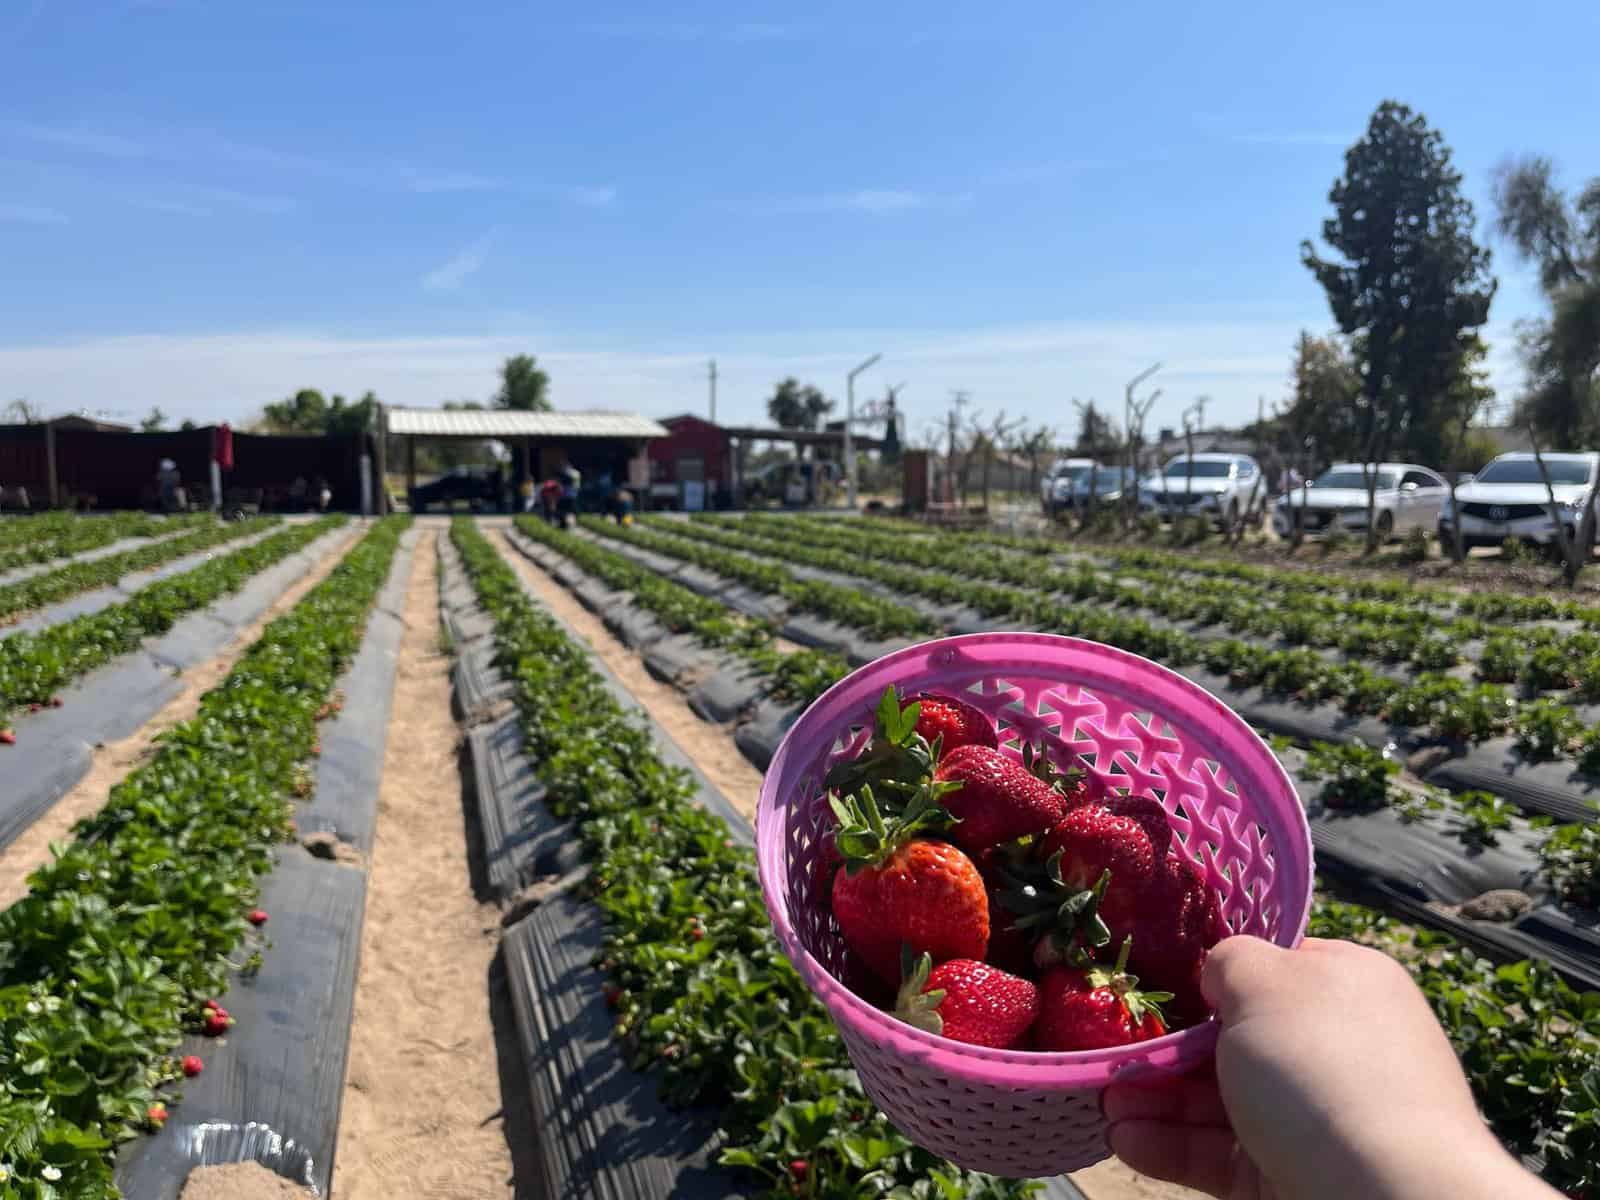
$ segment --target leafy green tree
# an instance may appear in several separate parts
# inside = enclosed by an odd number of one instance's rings
[[[167,417],[159,406],[153,406],[149,412],[140,422],[140,430],[147,433],[163,431],[166,427]]]
[[[817,431],[823,419],[834,407],[834,403],[812,384],[801,384],[795,377],[787,377],[777,384],[774,392],[767,402],[767,411],[770,419],[781,428]]]
[[[353,436],[368,432],[374,428],[378,400],[374,392],[368,390],[358,402],[348,403],[343,396],[335,394],[331,399],[324,417],[322,431],[332,436]]]
[[[548,396],[549,379],[547,373],[537,366],[536,357],[529,355],[518,355],[505,359],[501,369],[502,382],[492,401],[494,408],[527,411],[546,412],[552,409]]]
[[[1519,350],[1528,377],[1514,419],[1561,448],[1579,448],[1600,435],[1600,288],[1600,176],[1593,179],[1571,200],[1557,187],[1555,166],[1546,158],[1534,156],[1502,163],[1495,172],[1496,230],[1511,243],[1522,260],[1536,264],[1551,310],[1549,318],[1524,322],[1519,327]]]
[[[181,423],[179,427],[180,431],[192,431],[198,428],[196,422],[186,417]]]
[[[1301,244],[1302,261],[1323,286],[1340,330],[1351,338],[1361,382],[1355,413],[1361,461],[1380,460],[1395,446],[1425,460],[1437,460],[1458,418],[1459,378],[1466,369],[1477,330],[1486,322],[1496,285],[1489,272],[1490,253],[1472,240],[1474,214],[1442,136],[1405,105],[1385,100],[1372,115],[1366,133],[1346,152],[1344,176],[1334,182],[1329,197],[1335,214],[1323,224],[1322,236],[1339,257],[1324,259],[1309,240]],[[1375,476],[1369,482],[1368,550],[1375,549]]]
[[[1115,423],[1109,415],[1097,408],[1095,402],[1091,400],[1081,411],[1081,417],[1074,447],[1075,454],[1089,456],[1111,456],[1120,448],[1121,439]]]
[[[1361,375],[1348,345],[1337,335],[1319,337],[1303,330],[1295,344],[1291,378],[1292,389],[1288,405],[1280,417],[1293,443],[1292,451],[1298,462],[1303,455],[1314,468],[1335,460],[1355,458],[1360,454],[1360,439],[1355,412],[1361,392]]]
[[[325,431],[329,403],[320,391],[308,388],[299,390],[291,397],[283,401],[267,404],[263,411],[263,423],[271,432],[290,433],[320,433]]]

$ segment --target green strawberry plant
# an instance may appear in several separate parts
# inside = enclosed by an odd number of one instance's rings
[[[63,558],[107,545],[119,539],[135,537],[155,537],[175,533],[191,526],[215,522],[210,513],[186,514],[162,517],[136,512],[122,512],[114,514],[87,516],[63,513],[0,520],[0,572],[9,571],[18,567]]]
[[[345,521],[343,516],[331,516],[309,523],[289,527],[263,540],[141,589],[124,602],[35,632],[17,633],[0,641],[0,728],[8,712],[23,704],[48,702],[64,685],[91,670],[138,647],[143,638],[169,630],[177,619],[239,589],[250,577],[287,557]]]
[[[1399,773],[1400,765],[1382,752],[1360,742],[1316,743],[1307,754],[1304,773],[1307,777],[1324,781],[1319,796],[1322,804],[1331,809],[1360,811],[1381,808],[1390,803],[1393,778]]]
[[[313,749],[318,711],[359,646],[365,623],[408,517],[378,521],[326,579],[268,627],[222,682],[202,697],[197,715],[165,732],[154,755],[112,788],[106,807],[74,826],[72,842],[54,847],[54,860],[31,875],[28,895],[0,914],[0,1090],[0,1159],[9,1175],[0,1185],[0,1200],[112,1200],[112,1157],[118,1144],[151,1130],[150,1106],[176,1102],[169,1089],[181,1073],[170,1056],[184,1029],[198,1025],[203,999],[223,991],[249,935],[248,915],[275,848],[288,835],[293,778]]]
[[[618,1037],[633,1068],[655,1072],[668,1102],[714,1109],[724,1140],[720,1159],[763,1195],[839,1198],[877,1195],[949,1200],[970,1196],[991,1200],[1028,1195],[1036,1186],[962,1172],[917,1148],[891,1127],[865,1096],[830,1020],[783,956],[769,928],[750,850],[733,840],[721,819],[696,807],[687,776],[661,762],[643,725],[621,709],[589,664],[588,655],[523,594],[514,574],[469,520],[456,521],[451,535],[481,601],[495,621],[498,659],[515,684],[525,737],[557,816],[571,820],[590,860],[592,893],[606,920],[606,938],[602,961]]]

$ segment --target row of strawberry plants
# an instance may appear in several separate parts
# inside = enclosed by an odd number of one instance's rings
[[[1468,683],[1449,675],[1425,672],[1404,683],[1356,662],[1330,662],[1310,648],[1274,650],[1253,641],[1227,638],[1205,638],[1082,601],[1098,596],[1091,582],[1086,595],[1057,586],[1071,581],[1037,569],[1032,585],[1004,586],[969,577],[974,558],[959,554],[940,571],[891,565],[899,548],[893,538],[865,539],[851,552],[809,546],[794,534],[784,538],[746,533],[709,519],[682,526],[688,536],[780,559],[844,571],[939,600],[964,602],[987,616],[1015,620],[1029,627],[1097,640],[1139,653],[1176,668],[1200,664],[1239,687],[1255,686],[1310,703],[1333,702],[1350,714],[1380,717],[1441,739],[1474,743],[1509,734],[1529,760],[1571,759],[1586,773],[1600,774],[1600,727],[1589,727],[1569,705],[1547,698],[1523,703],[1501,686]]]
[[[877,638],[930,635],[938,631],[937,623],[915,609],[878,596],[864,595],[860,590],[820,580],[804,580],[772,562],[746,554],[713,548],[672,533],[681,523],[622,526],[592,517],[584,525],[592,532],[686,561],[785,601],[793,609],[809,612],[859,629]]]
[[[1320,936],[1343,936],[1378,942],[1410,967],[1447,1029],[1497,1134],[1516,1152],[1542,1155],[1546,1177],[1563,1186],[1593,1185],[1595,1121],[1600,1118],[1600,1095],[1592,1074],[1600,1031],[1600,997],[1575,994],[1546,964],[1528,960],[1498,967],[1438,933],[1419,930],[1355,905],[1323,901],[1314,913],[1311,932]],[[1350,776],[1362,766],[1321,763],[1314,773],[1328,774],[1338,804],[1358,801]],[[1463,797],[1439,803],[1457,810],[1464,821],[1478,821],[1490,841],[1498,824],[1473,812],[1488,798]],[[775,1181],[788,1146],[772,1146],[780,1156],[769,1168]],[[1557,1045],[1556,1031],[1570,1040]],[[1591,881],[1595,858],[1588,859]]]
[[[836,656],[809,649],[784,655],[775,647],[771,626],[733,614],[727,607],[659,575],[608,548],[534,518],[516,518],[519,532],[557,551],[587,573],[612,588],[630,593],[636,605],[654,614],[673,633],[688,633],[709,647],[730,650],[772,678],[769,694],[781,700],[809,703],[848,672],[848,666]]]
[[[1600,606],[1550,594],[1492,591],[1464,593],[1449,587],[1420,584],[1408,579],[1390,577],[1360,578],[1347,574],[1268,565],[1147,547],[1079,547],[1055,537],[997,533],[941,533],[933,536],[970,538],[1026,554],[1054,554],[1066,551],[1089,554],[1117,568],[1150,567],[1161,571],[1237,581],[1290,593],[1341,595],[1403,607],[1422,607],[1439,614],[1453,609],[1461,615],[1495,623],[1552,620],[1578,620],[1600,626]],[[871,517],[861,524],[903,536],[917,528],[902,521]]]
[[[259,517],[232,524],[211,523],[192,532],[94,560],[72,563],[0,588],[0,624],[13,620],[21,613],[50,605],[86,591],[113,584],[125,574],[152,569],[187,555],[261,532],[278,523],[277,517]]]
[[[1543,841],[1542,858],[1553,887],[1566,899],[1592,906],[1600,864],[1600,841],[1583,834],[1589,823],[1556,827],[1545,817],[1525,823],[1513,804],[1485,793],[1468,793],[1458,798],[1439,788],[1419,793],[1394,786],[1391,776],[1399,768],[1390,758],[1363,743],[1343,744],[1313,743],[1307,774],[1328,779],[1321,799],[1332,809],[1368,809],[1396,805],[1409,820],[1427,821],[1440,814],[1449,815],[1448,829],[1471,850],[1495,843],[1500,832],[1526,826],[1551,829]],[[1551,719],[1544,701],[1522,707],[1520,735],[1524,752],[1533,757],[1553,755],[1566,747],[1570,728],[1551,735],[1537,722]],[[692,539],[653,534],[647,543],[658,551],[713,566],[713,562],[688,553]],[[627,532],[603,526],[607,535],[639,540]],[[660,528],[682,528],[682,523],[661,523]]]
[[[316,720],[335,681],[359,647],[369,609],[384,580],[407,517],[380,520],[328,577],[268,628],[222,683],[203,696],[197,715],[163,735],[157,754],[114,787],[103,810],[74,827],[75,840],[29,878],[30,894],[0,914],[0,1101],[0,1200],[109,1200],[119,1194],[111,1178],[116,1145],[160,1125],[180,1066],[169,1056],[184,1031],[202,1028],[205,1000],[222,992],[251,927],[246,918],[276,846],[290,836],[291,791],[317,739]]]
[[[184,514],[162,517],[136,512],[126,512],[103,516],[80,516],[72,514],[53,514],[0,521],[0,572],[96,549],[122,538],[160,536],[215,519],[209,514]]]
[[[912,540],[853,527],[858,523],[812,518],[789,519],[751,516],[743,523],[770,536],[781,536],[856,554],[866,546],[906,563],[946,569],[958,561],[971,573],[1012,583],[1037,579],[1043,587],[1120,606],[1145,608],[1168,619],[1222,626],[1244,635],[1279,638],[1295,646],[1334,648],[1349,656],[1407,663],[1419,670],[1443,670],[1460,662],[1462,642],[1487,639],[1476,665],[1484,682],[1517,683],[1530,693],[1571,691],[1575,700],[1600,701],[1600,633],[1587,629],[1564,635],[1549,625],[1500,630],[1479,619],[1448,618],[1387,603],[1299,595],[1286,597],[1230,581],[1175,578],[1173,569],[1120,567],[1114,575],[1089,563],[1057,568],[958,536],[948,541]]]
[[[591,862],[591,892],[606,918],[605,992],[615,1013],[616,1031],[634,1068],[657,1070],[668,1102],[714,1109],[726,1141],[720,1160],[772,1196],[1015,1197],[1033,1188],[959,1171],[918,1149],[897,1133],[866,1099],[828,1017],[785,960],[769,930],[750,850],[731,839],[720,819],[695,805],[686,775],[662,763],[643,724],[625,714],[589,664],[587,654],[527,599],[509,568],[468,520],[456,520],[451,533],[482,603],[494,620],[501,664],[515,680],[527,745],[557,815],[572,822]]]
[[[242,587],[249,578],[314,541],[346,520],[343,516],[331,516],[310,523],[291,526],[263,540],[141,589],[125,602],[34,632],[16,633],[0,642],[0,721],[19,705],[48,703],[64,685],[96,667],[136,648],[144,637],[168,631],[179,617],[197,610]]]

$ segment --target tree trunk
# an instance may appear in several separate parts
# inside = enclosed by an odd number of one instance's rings
[[[1460,456],[1465,443],[1466,432],[1470,417],[1470,408],[1462,416],[1452,460],[1452,467],[1450,475],[1450,499],[1452,515],[1451,552],[1453,562],[1459,565],[1463,563],[1465,555],[1464,538],[1457,495],[1460,472]]]
[[[1594,527],[1593,504],[1594,498],[1592,493],[1587,499],[1577,538],[1569,538],[1553,489],[1553,485],[1533,428],[1530,422],[1527,431],[1533,452],[1547,491],[1549,511],[1562,557],[1564,582],[1568,588],[1574,587],[1583,564],[1579,556],[1580,547],[1573,542],[1580,542],[1584,557],[1589,556]]]

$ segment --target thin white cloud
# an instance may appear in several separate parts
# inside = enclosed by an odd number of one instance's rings
[[[37,225],[60,225],[68,223],[69,218],[63,213],[57,210],[40,206],[0,203],[0,222],[7,222]]]
[[[570,189],[569,194],[572,200],[581,206],[593,208],[603,208],[611,205],[617,200],[618,190],[612,186],[581,186]]]
[[[1233,141],[1250,144],[1285,146],[1311,146],[1346,147],[1356,139],[1349,134],[1329,132],[1305,131],[1307,132],[1251,133],[1230,135]]]
[[[861,188],[852,191],[793,196],[778,200],[772,207],[777,212],[858,212],[881,216],[925,209],[956,209],[968,207],[972,201],[971,193],[947,194],[897,188]]]
[[[422,280],[423,289],[431,291],[456,291],[472,275],[482,268],[486,261],[492,238],[492,234],[485,234],[438,267],[426,274]]]
[[[77,126],[60,126],[13,120],[0,120],[0,135],[6,135],[60,148],[109,158],[130,159],[146,157],[149,152],[146,146],[130,139]]]
[[[214,214],[212,209],[202,205],[164,197],[135,196],[130,199],[134,205],[151,211],[192,218],[209,218]]]

